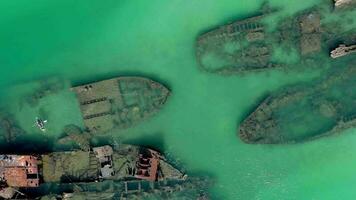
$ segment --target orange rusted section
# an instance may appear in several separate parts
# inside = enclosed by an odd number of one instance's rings
[[[159,153],[155,151],[149,149],[149,154],[145,156],[145,155],[141,153],[139,154],[139,158],[136,164],[136,172],[135,177],[137,178],[146,180],[151,181],[155,181],[157,177],[157,173],[159,162],[160,156],[159,158]]]
[[[38,158],[35,156],[10,155],[9,155],[0,155],[0,182],[5,183],[9,186],[14,187],[38,187],[39,185],[38,162]]]

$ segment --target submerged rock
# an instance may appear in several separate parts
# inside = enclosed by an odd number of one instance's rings
[[[7,142],[14,142],[18,136],[23,135],[25,132],[17,123],[12,115],[3,113],[0,113],[0,132],[6,141]]]
[[[65,81],[61,79],[56,77],[51,77],[53,78],[49,78],[42,80],[38,81],[34,91],[31,92],[26,95],[25,100],[29,105],[34,106],[32,107],[38,106],[39,103],[44,97],[52,95],[57,93],[65,88]]]
[[[103,133],[115,128],[128,128],[148,118],[159,111],[165,103],[171,92],[163,85],[148,79],[140,77],[119,77],[89,84],[73,87],[72,89],[76,94],[79,102],[84,124],[89,132],[98,133]]]
[[[349,66],[334,66],[340,69],[335,69],[324,79],[316,83],[312,86],[305,85],[301,85],[293,87],[287,87],[280,92],[270,96],[263,101],[241,124],[239,130],[239,135],[242,140],[247,143],[261,143],[272,144],[300,142],[317,138],[322,136],[334,134],[338,133],[345,129],[356,125],[356,92],[355,88],[356,82],[356,62]]]

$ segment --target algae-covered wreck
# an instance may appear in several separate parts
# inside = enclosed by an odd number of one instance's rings
[[[196,55],[199,66],[202,70],[214,73],[227,74],[231,74],[254,71],[259,71],[274,68],[298,68],[318,62],[329,59],[323,50],[333,45],[338,41],[346,38],[353,37],[354,32],[349,30],[334,23],[326,22],[323,23],[323,19],[332,12],[325,12],[328,8],[324,4],[317,7],[301,11],[291,16],[279,21],[276,26],[272,26],[268,21],[273,17],[274,12],[261,12],[253,17],[239,20],[212,30],[202,34],[197,38],[196,47]],[[341,11],[336,14],[342,15]]]
[[[328,75],[325,79],[317,82],[312,86],[302,84],[294,87],[288,87],[277,93],[273,94],[265,99],[241,124],[238,132],[241,139],[247,143],[267,143],[271,144],[300,142],[317,138],[323,136],[338,133],[347,128],[356,126],[356,92],[355,88],[356,82],[356,66],[354,61],[353,64],[346,66],[341,66],[335,64],[335,68]]]
[[[76,93],[80,106],[80,108],[86,129],[91,132],[100,133],[106,132],[116,127],[119,128],[127,128],[153,115],[154,113],[158,112],[166,101],[170,94],[169,90],[161,84],[145,78],[139,77],[121,77],[117,78],[114,78],[71,88]]]
[[[201,35],[197,41],[196,53],[199,65],[202,69],[206,71],[226,74],[229,73],[235,73],[247,71],[261,70],[269,68],[280,67],[286,64],[274,58],[277,48],[275,44],[279,44],[283,51],[288,52],[295,52],[301,57],[306,57],[315,54],[321,50],[321,46],[322,32],[320,20],[320,14],[316,12],[303,12],[294,17],[286,19],[279,24],[275,32],[268,32],[266,25],[264,21],[268,15],[261,15],[234,22]]]
[[[130,145],[121,145],[114,150],[111,146],[94,147],[92,151],[80,151],[82,150],[63,152],[55,152],[43,155],[42,154],[43,168],[43,178],[45,182],[70,182],[93,181],[107,179],[119,180],[136,179],[154,181],[158,180],[177,179],[184,179],[185,175],[168,163],[162,155],[156,151],[146,148]]]
[[[76,151],[55,152],[44,154],[40,156],[22,155],[0,155],[0,197],[8,199],[13,197],[19,189],[30,188],[37,188],[43,183],[65,183],[96,182],[106,180],[113,180],[121,182],[132,182],[139,183],[143,181],[153,182],[158,181],[185,181],[186,175],[181,172],[170,164],[159,152],[148,148],[130,145],[121,145],[114,150],[111,146],[107,146],[96,147],[89,151],[76,150]]]
[[[151,117],[162,109],[170,95],[170,91],[162,84],[143,77],[120,77],[74,87],[69,81],[56,77],[52,77],[46,79],[28,82],[8,88],[6,92],[8,95],[4,99],[5,104],[0,109],[0,132],[7,142],[13,142],[17,139],[23,138],[24,133],[47,133],[46,135],[58,134],[68,124],[84,125],[84,130],[94,134],[102,134],[114,128],[129,128]],[[35,122],[36,126],[32,126]]]

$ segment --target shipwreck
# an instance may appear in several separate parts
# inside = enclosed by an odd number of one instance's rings
[[[76,94],[86,129],[90,132],[97,133],[104,133],[113,129],[114,128],[128,128],[148,118],[159,111],[166,102],[171,92],[163,85],[146,78],[138,77],[119,77],[92,83],[78,86],[71,88]]]
[[[157,151],[147,148],[130,145],[121,145],[114,150],[111,146],[107,146],[94,147],[89,151],[77,150],[73,151],[55,152],[35,156],[31,155],[0,155],[0,197],[7,199],[11,198],[18,193],[21,194],[21,189],[32,188],[37,188],[44,183],[82,183],[99,182],[107,180],[120,181],[126,182],[131,181],[138,183],[141,181],[153,182],[160,181],[184,181],[187,177],[186,175],[174,167]]]
[[[204,71],[226,75],[248,72],[264,71],[270,69],[290,69],[316,65],[329,60],[327,55],[324,50],[329,48],[337,43],[341,41],[350,41],[350,43],[355,41],[354,31],[347,24],[341,25],[336,22],[325,20],[328,14],[343,18],[347,17],[347,10],[333,11],[330,10],[330,2],[324,2],[318,6],[298,12],[293,15],[277,21],[276,25],[269,23],[274,16],[275,11],[262,11],[257,13],[252,17],[247,18],[230,23],[210,30],[199,35],[196,41],[196,56],[199,68]],[[355,0],[338,0],[334,3],[336,7],[350,7],[355,4]],[[332,55],[339,55],[340,51],[352,51],[347,48],[342,46]],[[351,17],[346,20],[353,20]]]
[[[356,126],[356,106],[355,102],[356,98],[356,91],[354,87],[356,84],[356,74],[355,61],[351,65],[345,66],[340,66],[336,63],[334,69],[322,80],[313,83],[312,85],[302,84],[295,86],[287,87],[267,97],[239,126],[238,133],[242,141],[249,143],[274,144],[301,142],[339,133],[348,128]]]

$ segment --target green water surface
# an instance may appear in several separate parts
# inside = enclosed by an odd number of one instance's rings
[[[22,93],[22,89],[8,90],[9,86],[55,75],[76,84],[121,75],[143,75],[165,83],[173,93],[163,110],[156,116],[134,128],[122,131],[112,131],[111,135],[127,142],[133,141],[151,145],[158,144],[169,156],[174,158],[191,173],[207,173],[217,180],[211,191],[213,199],[250,200],[354,199],[356,195],[355,185],[356,179],[356,130],[348,130],[344,134],[297,145],[248,145],[241,142],[237,136],[237,128],[239,123],[258,103],[268,93],[288,84],[310,79],[319,73],[312,70],[292,73],[276,71],[225,77],[199,71],[196,63],[194,46],[196,37],[201,33],[219,25],[249,15],[257,11],[262,4],[261,0],[110,0],[103,1],[67,0],[55,1],[45,0],[1,0],[0,5],[0,95],[1,105],[11,108],[33,138],[50,137],[57,137],[60,133],[57,127],[49,122],[49,135],[45,136],[31,127],[34,111],[25,107],[20,112],[17,104],[7,99],[17,99]],[[58,96],[49,98],[44,106],[46,113],[50,113],[53,121],[60,125],[70,122],[80,124],[80,114],[74,97],[69,93],[64,92]],[[317,4],[320,0],[299,1],[301,0],[270,0],[271,5],[281,7],[281,15],[289,14],[301,9]]]

